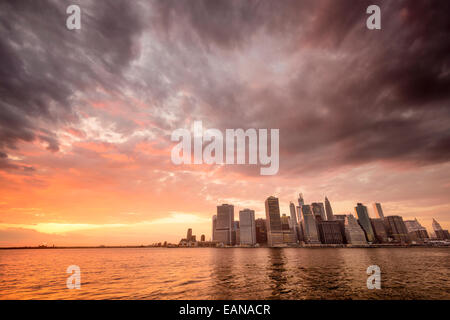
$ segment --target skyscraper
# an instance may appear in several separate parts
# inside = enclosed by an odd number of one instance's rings
[[[433,231],[436,231],[443,230],[440,224],[439,224],[433,217],[432,222]]]
[[[259,244],[267,244],[267,231],[266,220],[261,218],[259,218],[255,220],[256,238],[256,242]]]
[[[216,215],[215,215],[213,215],[212,220],[212,240],[214,241],[218,240],[216,238],[215,229],[216,231],[217,217]]]
[[[408,231],[402,217],[400,216],[387,216],[384,220],[388,234],[391,238],[392,238],[397,242],[406,243],[410,242],[410,239],[408,235]]]
[[[325,198],[325,207],[327,219],[329,221],[331,221],[335,220],[334,217],[332,209],[330,202],[326,196]]]
[[[296,209],[294,203],[290,202],[290,219],[291,227],[293,231],[295,239],[295,241],[299,240],[299,235],[298,222],[297,218]]]
[[[232,245],[239,245],[240,243],[240,221],[234,221],[233,223],[232,240]]]
[[[291,227],[293,227],[298,224],[298,222],[296,214],[296,209],[294,203],[290,202],[290,206],[289,204],[290,210],[290,219]]]
[[[327,220],[326,217],[324,205],[323,203],[312,203],[311,206],[312,211],[315,218],[319,221],[325,221]]]
[[[190,227],[187,231],[187,235],[186,240],[189,241],[187,242],[192,241],[192,230]]]
[[[345,225],[346,215],[344,214],[336,214],[338,215],[334,215],[334,221],[338,221],[340,226],[342,238],[343,238],[344,243],[347,243],[345,235]]]
[[[366,237],[364,232],[358,222],[354,216],[350,214],[346,216],[345,221],[345,230],[346,240],[348,244],[355,245],[362,245],[367,244]]]
[[[370,220],[368,213],[367,207],[362,204],[363,203],[358,203],[356,207],[355,206],[355,211],[357,215],[359,224],[360,224],[366,235],[367,241],[370,242],[374,242],[375,238],[374,234]]]
[[[304,205],[304,200],[303,195],[304,194],[300,193],[299,192],[298,203],[300,207],[303,205]]]
[[[296,243],[296,240],[295,231],[291,226],[290,217],[285,214],[284,213],[281,217],[282,231],[283,239],[283,243],[288,244],[292,244]]]
[[[433,218],[432,226],[436,237],[439,240],[443,240],[450,239],[450,235],[448,230],[444,230],[438,222]]]
[[[333,221],[322,221],[318,222],[318,228],[319,232],[320,240],[323,244],[342,244],[344,243],[343,238],[341,232],[340,222],[332,220]]]
[[[279,245],[283,243],[283,238],[279,205],[279,200],[275,197],[271,196],[266,199],[265,203],[266,219],[267,230],[268,242],[268,246],[275,246]]]
[[[201,238],[201,242],[205,242],[205,236],[206,235],[202,234],[200,240]]]
[[[373,203],[373,209],[376,216],[378,218],[382,220],[384,220],[384,214],[380,203]]]
[[[302,228],[303,239],[306,243],[311,244],[318,244],[320,243],[316,221],[309,205],[302,205],[301,207],[302,211],[301,230]]]
[[[406,227],[408,231],[408,234],[411,239],[411,240],[418,241],[422,241],[425,239],[429,239],[429,236],[427,231],[426,228],[421,225],[417,219],[416,217],[414,220],[405,220],[404,222]]]
[[[217,206],[217,217],[215,234],[216,240],[226,245],[231,245],[233,242],[234,218],[234,205],[222,204],[221,206]]]
[[[244,209],[239,212],[239,222],[240,245],[252,245],[256,244],[256,235],[255,218],[255,214],[254,210]]]
[[[375,239],[377,243],[383,243],[388,242],[388,235],[386,230],[385,225],[382,219],[372,219],[371,217],[370,221],[372,226],[373,232],[374,230]]]

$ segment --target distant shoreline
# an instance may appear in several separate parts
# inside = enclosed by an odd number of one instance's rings
[[[328,249],[332,248],[336,249],[341,248],[349,248],[347,249],[358,248],[368,249],[377,248],[450,248],[450,243],[446,244],[430,244],[422,245],[424,244],[411,245],[389,244],[361,245],[355,245],[351,246],[343,245],[314,245],[292,246],[273,247],[263,246],[258,247],[232,246],[227,247],[195,246],[119,246],[49,246],[45,247],[41,246],[1,247],[0,250],[23,250],[27,249],[38,250],[65,249],[121,249],[144,248],[148,249],[155,248],[159,248],[176,249],[180,248],[199,249],[207,248],[220,249],[259,249],[263,248],[282,249],[322,249],[326,248]]]

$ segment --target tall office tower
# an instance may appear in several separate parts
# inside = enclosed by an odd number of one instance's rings
[[[255,214],[254,210],[244,209],[239,212],[239,216],[240,238],[240,245],[252,245],[256,244],[256,233],[255,218]]]
[[[360,203],[359,202],[355,208],[355,211],[357,215],[358,219],[358,221],[363,229],[366,235],[367,241],[370,242],[374,242],[375,238],[373,230],[371,224],[368,212],[367,207]]]
[[[384,220],[384,214],[380,203],[373,203],[373,209],[376,216],[378,218],[382,220]]]
[[[290,202],[290,206],[289,204],[290,210],[290,220],[291,226],[292,228],[298,224],[298,222],[296,214],[296,209],[294,203]]]
[[[267,242],[267,231],[266,220],[261,218],[259,218],[255,220],[256,240],[257,243],[260,244],[266,244]]]
[[[304,205],[304,200],[303,195],[304,194],[300,193],[299,192],[298,203],[300,207]]]
[[[290,230],[291,228],[291,226],[290,217],[285,214],[282,214],[280,218],[281,222],[282,230]]]
[[[344,243],[347,243],[345,236],[345,225],[346,215],[344,214],[337,214],[339,215],[334,215],[334,221],[338,221],[340,226],[342,238],[343,238]]]
[[[239,245],[240,243],[240,222],[238,221],[234,221],[233,223],[232,240],[232,245]]]
[[[226,245],[232,245],[233,243],[234,216],[234,205],[222,204],[221,206],[217,206],[217,217],[216,228],[215,232],[216,240]]]
[[[425,239],[429,239],[429,236],[427,231],[426,228],[421,225],[417,219],[416,217],[415,220],[405,220],[404,222],[406,227],[408,231],[408,234],[411,240],[418,241],[422,241]]]
[[[296,209],[294,203],[290,202],[290,219],[291,227],[293,231],[296,243],[299,239],[299,233],[298,222],[297,218]]]
[[[290,217],[285,214],[284,213],[281,217],[282,231],[283,239],[283,243],[288,244],[293,244],[297,242],[295,231],[295,229],[291,227],[292,223],[290,221]]]
[[[448,230],[444,230],[438,222],[433,218],[432,226],[437,239],[439,240],[443,240],[450,239],[449,231]]]
[[[265,203],[266,219],[267,230],[268,242],[268,246],[275,246],[279,245],[283,243],[283,238],[281,220],[279,206],[279,200],[275,197],[271,196],[266,199]]]
[[[234,245],[239,245],[240,241],[240,222],[238,221],[233,221],[232,239],[231,244]]]
[[[203,233],[201,236],[201,242],[205,242],[205,236]]]
[[[326,221],[326,217],[324,205],[323,203],[312,203],[311,206],[314,217],[319,221]]]
[[[196,235],[192,235],[190,239],[192,239],[189,241],[193,242],[196,242]]]
[[[402,217],[400,216],[387,216],[384,220],[385,224],[389,237],[393,238],[396,242],[406,243],[410,242],[409,236],[408,235],[408,231]]]
[[[340,223],[341,222],[332,220],[333,221],[319,221],[318,223],[318,227],[320,239],[321,243],[326,244],[342,244],[344,243],[343,238],[341,232],[341,228]]]
[[[440,224],[439,224],[433,217],[432,222],[433,231],[437,231],[442,230],[442,228]]]
[[[192,230],[190,227],[187,231],[187,235],[186,240],[189,241],[187,242],[192,241]]]
[[[367,244],[365,233],[354,216],[350,214],[346,216],[345,221],[345,230],[346,240],[348,244],[355,245],[362,245]]]
[[[325,198],[325,208],[327,219],[328,221],[332,221],[335,220],[334,217],[332,209],[330,202],[326,196]]]
[[[384,243],[388,242],[388,236],[384,223],[385,222],[381,219],[373,219],[371,218],[370,220],[375,237],[376,242],[379,243]]]
[[[316,221],[309,205],[302,205],[301,210],[302,208],[302,214],[303,218],[301,222],[301,227],[304,241],[309,244],[318,244],[320,243]]]
[[[302,208],[301,206],[297,206],[296,208],[297,220],[299,224],[300,222],[303,218],[302,217]]]
[[[214,241],[218,240],[216,238],[215,229],[216,231],[217,217],[216,215],[215,215],[213,215],[212,220],[212,240]]]

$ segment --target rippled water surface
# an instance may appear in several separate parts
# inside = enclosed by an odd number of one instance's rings
[[[252,249],[239,248],[231,249],[199,248],[133,248],[113,249],[98,249],[0,250],[0,299],[450,299],[450,248],[333,249],[305,249],[295,248],[273,249],[264,248]],[[367,277],[366,270],[369,265],[378,265],[381,269],[382,290],[368,290],[366,284]],[[66,288],[67,270],[68,265],[78,265],[81,269],[81,290],[70,290]]]

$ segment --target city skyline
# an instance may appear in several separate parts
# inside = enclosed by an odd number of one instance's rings
[[[301,245],[352,245],[409,244],[426,243],[433,239],[442,240],[450,240],[449,231],[443,229],[439,223],[433,218],[432,230],[429,234],[427,229],[421,225],[417,218],[413,220],[405,220],[399,215],[385,215],[381,203],[373,203],[374,217],[369,217],[368,208],[359,201],[354,208],[354,213],[334,215],[331,203],[326,195],[323,202],[305,203],[303,193],[298,193],[298,205],[295,210],[293,202],[289,202],[290,215],[280,213],[279,198],[272,196],[267,197],[265,201],[265,218],[255,218],[254,211],[249,208],[239,211],[239,221],[234,220],[234,206],[229,204],[217,205],[217,215],[212,215],[212,237],[208,243],[202,241],[199,245],[204,246],[249,246],[262,245],[270,247]],[[197,245],[196,241],[190,241],[189,233],[192,229],[188,229],[188,236],[180,241],[180,245],[185,246]],[[261,230],[254,227],[257,220],[262,221],[264,226],[264,235],[260,235]],[[222,235],[222,231],[226,231],[226,236]],[[219,216],[222,223],[217,223]]]

